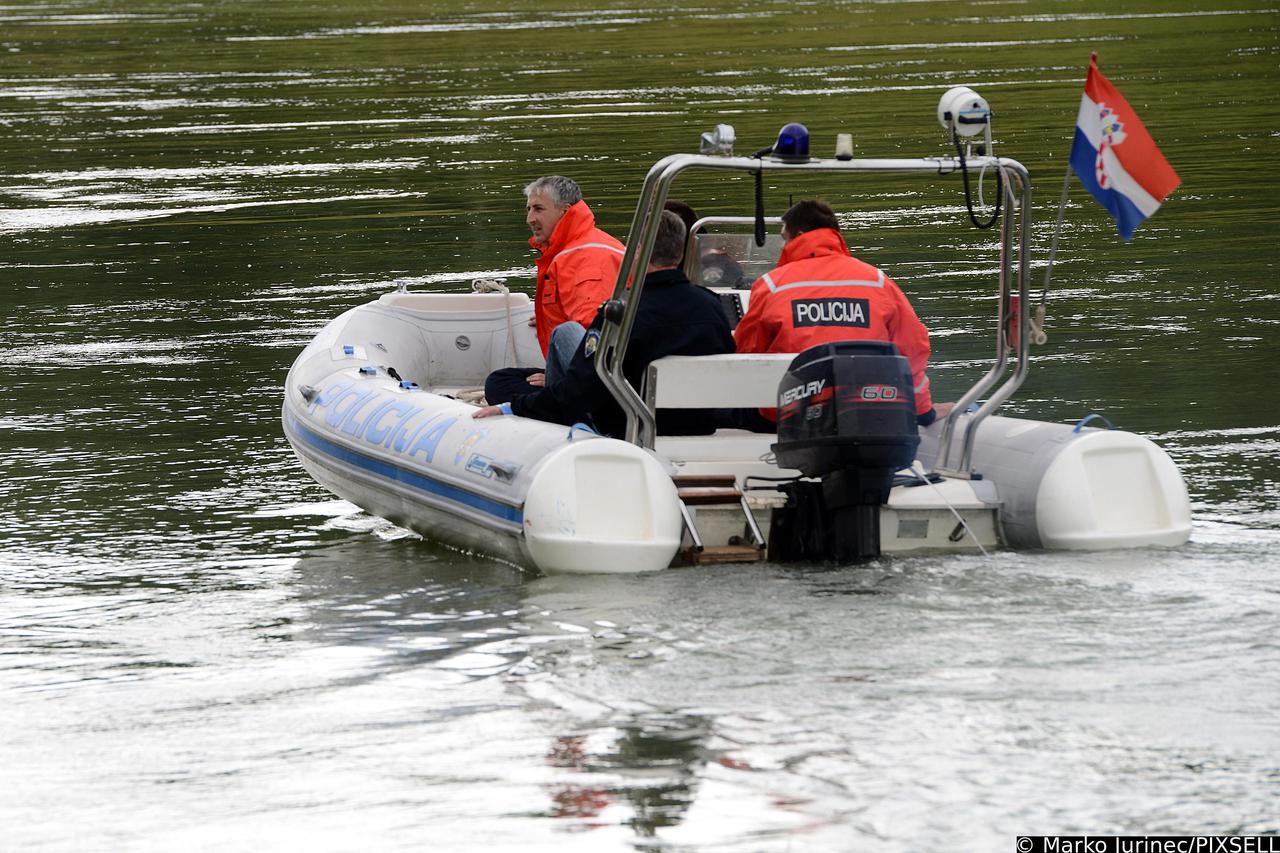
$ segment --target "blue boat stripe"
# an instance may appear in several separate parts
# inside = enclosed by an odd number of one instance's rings
[[[481,511],[500,520],[520,525],[524,524],[522,507],[508,505],[379,459],[374,458],[342,446],[311,430],[290,413],[289,420],[301,439],[318,450],[340,461],[403,484],[410,486],[434,496]]]

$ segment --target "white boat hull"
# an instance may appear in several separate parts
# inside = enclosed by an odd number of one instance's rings
[[[478,386],[489,371],[513,360],[536,365],[541,357],[527,321],[533,309],[523,294],[400,294],[353,309],[330,323],[300,355],[288,374],[282,415],[285,433],[308,472],[327,489],[368,511],[441,542],[545,572],[633,573],[666,568],[690,540],[672,475],[732,474],[740,487],[753,477],[787,477],[770,459],[771,436],[725,429],[710,437],[659,437],[654,452],[582,430],[515,417],[472,418],[474,406],[455,398],[461,388]],[[1174,463],[1159,447],[1135,434],[992,416],[979,425],[971,466],[981,477],[946,477],[939,483],[895,487],[881,513],[881,548],[885,553],[1001,547],[1087,549],[1179,545],[1190,536],[1190,510],[1185,487]],[[689,506],[689,516],[707,544],[732,543],[744,534],[742,507]],[[692,400],[723,392],[724,378],[745,367],[740,356],[699,357],[695,374],[708,388],[690,388],[687,374],[680,382]],[[748,492],[748,502],[762,528],[782,496],[769,488]],[[935,463],[941,424],[923,429],[920,458],[926,469]],[[761,382],[756,364],[749,392],[759,398]],[[957,453],[966,415],[954,433]]]
[[[287,378],[282,417],[285,433],[305,467],[320,484],[367,511],[446,543],[548,572],[644,572],[668,567],[680,544],[682,525],[675,489],[667,469],[651,455],[633,445],[561,426],[515,417],[472,419],[475,406],[398,380],[389,373],[424,371],[421,336],[431,320],[392,312],[376,303],[349,311],[329,325],[297,359]],[[486,335],[471,315],[469,333],[481,343]],[[457,339],[459,325],[450,323],[449,340]]]

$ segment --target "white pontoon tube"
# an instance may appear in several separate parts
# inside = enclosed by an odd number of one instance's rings
[[[392,294],[351,310],[329,324],[300,355],[287,376],[282,416],[285,433],[303,464],[319,483],[369,512],[443,542],[550,572],[637,572],[667,568],[679,547],[683,522],[669,470],[640,448],[578,429],[521,418],[472,419],[475,406],[455,399],[439,384],[430,392],[403,376],[434,377],[441,382],[476,381],[474,361],[501,366],[510,332],[518,334],[517,349],[528,362],[540,356],[527,323],[533,307],[525,294]]]

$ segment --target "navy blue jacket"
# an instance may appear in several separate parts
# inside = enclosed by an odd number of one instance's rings
[[[705,355],[735,352],[731,329],[717,297],[710,291],[691,284],[683,272],[677,269],[652,272],[646,276],[622,370],[631,385],[639,390],[645,370],[653,360],[669,355]],[[510,401],[513,414],[567,425],[579,422],[590,422],[600,433],[622,438],[625,433],[625,416],[597,375],[593,358],[603,322],[603,311],[598,312],[573,358],[566,375],[554,388],[543,387],[531,393],[516,396]],[[713,410],[691,409],[687,410],[659,410],[657,420],[659,434],[707,435],[716,429]]]

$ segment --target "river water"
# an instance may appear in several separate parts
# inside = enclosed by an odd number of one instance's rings
[[[1278,9],[1259,0],[904,2],[703,0],[690,6],[560,2],[34,0],[0,7],[0,236],[4,338],[0,342],[0,848],[8,850],[1012,850],[1017,834],[1280,832],[1280,428],[1275,175],[1280,164]],[[846,130],[867,157],[945,154],[933,110],[945,87],[974,85],[994,106],[997,152],[1026,163],[1036,181],[1037,265],[1047,247],[1089,52],[1144,117],[1184,184],[1128,244],[1078,186],[1071,193],[1049,308],[1049,338],[1011,411],[1052,421],[1097,412],[1166,446],[1187,478],[1196,522],[1191,543],[1177,550],[902,557],[859,568],[730,566],[629,577],[539,577],[425,542],[327,495],[302,472],[279,430],[280,386],[291,359],[329,317],[399,285],[456,288],[481,275],[532,285],[520,186],[547,171],[575,175],[605,228],[623,237],[646,169],[723,120],[736,125],[742,150],[763,148],[785,121],[805,121],[821,154]],[[991,358],[992,238],[968,227],[955,177],[766,186],[770,208],[821,191],[841,212],[852,245],[902,283],[933,333],[935,396],[958,397]],[[750,184],[725,180],[676,187],[703,214],[749,210]]]

